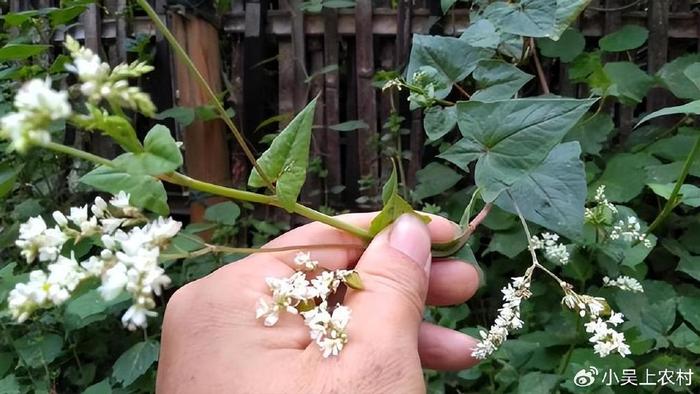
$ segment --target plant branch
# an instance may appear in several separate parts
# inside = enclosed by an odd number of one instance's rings
[[[209,97],[220,117],[231,131],[247,157],[266,185],[272,191],[274,191],[274,187],[270,179],[259,166],[245,139],[228,115],[222,104],[206,80],[199,71],[187,53],[146,0],[136,0],[138,4],[142,7],[157,28],[169,43],[178,57],[187,67],[191,75],[194,76],[198,83]]]
[[[237,200],[258,203],[280,207],[283,206],[276,196],[260,194],[243,190],[235,189],[200,181],[179,173],[174,172],[158,176],[161,180],[211,194],[226,197]],[[372,239],[368,231],[300,204],[296,203],[292,212],[308,218],[312,220],[321,222],[331,226],[348,232],[365,240]],[[41,146],[56,152],[72,156],[98,164],[114,168],[113,162],[102,157],[71,147],[53,142],[49,142]]]
[[[299,250],[327,249],[332,248],[344,248],[365,249],[365,247],[361,245],[345,244],[325,244],[303,245],[295,245],[286,247],[270,248],[240,248],[209,244],[203,244],[206,246],[195,251],[176,254],[161,254],[161,256],[167,259],[193,258],[212,253],[243,254],[269,253]]]
[[[532,50],[532,56],[534,60],[536,70],[539,82],[544,95],[550,94],[550,90],[543,69],[542,65],[540,61],[538,53],[536,49],[536,46],[534,38],[530,37],[529,42],[530,46]]]
[[[471,99],[471,96],[459,83],[455,83],[454,86],[460,93],[468,99]]]
[[[693,163],[700,152],[700,137],[699,135],[695,143],[686,159],[680,174],[668,199],[661,212],[649,226],[646,233],[650,233],[665,221],[677,204],[677,198],[678,200],[680,190],[688,174]]]
[[[477,228],[490,212],[493,206],[493,203],[487,203],[482,209],[463,230],[462,235],[455,239],[449,242],[440,244],[432,244],[432,253],[433,257],[444,257],[451,256],[462,248]]]

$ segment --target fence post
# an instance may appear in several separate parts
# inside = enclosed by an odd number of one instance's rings
[[[209,182],[226,185],[230,183],[228,145],[223,122],[219,119],[205,122],[197,119],[184,130],[185,164],[188,175]],[[171,12],[172,32],[215,92],[221,91],[221,66],[218,30],[203,19],[193,16],[184,16]],[[210,104],[209,99],[197,82],[191,77],[187,68],[180,60],[174,59],[178,105],[185,107],[199,107]],[[206,205],[219,200],[208,198],[201,200],[194,197],[190,207],[191,221],[198,221],[202,219]]]
[[[363,120],[369,127],[364,130],[358,130],[358,149],[360,176],[375,180],[379,180],[377,146],[377,119],[376,90],[372,85],[372,80],[374,73],[373,16],[372,0],[358,0],[355,11],[356,55],[357,101],[358,119]],[[376,185],[367,192],[374,196],[377,189]]]
[[[648,3],[648,26],[649,30],[648,47],[648,72],[653,75],[666,63],[668,56],[668,36],[669,24],[668,26],[669,14],[670,0],[655,0]],[[665,89],[656,88],[651,90],[647,97],[647,111],[651,112],[667,106],[671,97]],[[673,119],[661,118],[657,122],[670,124],[674,121]]]

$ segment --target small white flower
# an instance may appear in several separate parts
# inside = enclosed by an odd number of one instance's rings
[[[542,249],[546,258],[559,264],[564,265],[568,264],[570,256],[568,251],[565,245],[557,242],[559,239],[559,235],[546,232],[541,234],[541,238],[534,236],[531,237],[530,243],[532,250]]]
[[[20,225],[19,236],[15,243],[21,250],[20,254],[24,257],[27,263],[31,263],[37,258],[43,262],[56,260],[64,244],[68,238],[59,227],[47,228],[46,224],[40,216],[30,218],[27,222]]]
[[[633,292],[645,292],[642,286],[638,280],[628,276],[623,275],[613,280],[606,276],[603,278],[604,286],[607,287],[616,287],[623,290]]]
[[[641,242],[645,247],[649,248],[653,247],[651,241],[647,238],[647,234],[641,231],[641,226],[639,220],[633,216],[629,216],[626,221],[624,220],[620,220],[614,225],[612,230],[609,235],[610,239],[614,240],[621,239],[628,243]]]
[[[24,84],[19,90],[15,97],[14,104],[19,112],[30,113],[36,116],[43,116],[51,120],[58,120],[67,117],[71,114],[71,107],[68,101],[68,93],[65,91],[56,91],[51,88],[51,80],[48,78],[44,80],[38,79],[33,79]]]
[[[121,263],[117,263],[103,274],[102,279],[102,283],[98,290],[103,299],[107,301],[115,299],[125,288],[129,280],[127,273],[127,267]]]
[[[482,340],[475,347],[472,351],[472,356],[478,359],[484,359],[496,351],[501,344],[506,340],[510,330],[516,330],[522,328],[523,322],[520,318],[520,305],[523,300],[528,298],[532,295],[529,289],[530,283],[530,275],[523,277],[514,277],[508,285],[502,289],[504,304],[499,310],[499,314],[488,332],[482,330],[480,333]]]
[[[68,223],[68,221],[66,217],[62,212],[58,211],[54,211],[52,215],[53,218],[57,225],[61,227],[65,227]]]
[[[147,318],[157,316],[157,312],[148,309],[138,304],[134,304],[126,311],[122,317],[122,324],[130,330],[135,330],[138,328],[146,328],[148,324]]]
[[[310,252],[298,252],[294,258],[294,262],[301,270],[306,271],[311,271],[317,268],[319,262],[311,259]]]

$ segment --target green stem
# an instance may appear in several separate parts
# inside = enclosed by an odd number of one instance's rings
[[[40,145],[45,148],[51,150],[55,152],[64,154],[105,166],[113,167],[113,163],[109,160],[91,153],[87,152],[65,145],[52,142],[48,142],[48,143]]]
[[[693,163],[700,152],[700,137],[699,135],[696,141],[685,161],[684,165],[671,193],[661,212],[648,228],[647,233],[650,233],[665,221],[677,204],[677,201],[680,190],[688,174]]]
[[[191,74],[197,81],[201,87],[209,97],[220,117],[231,131],[247,157],[269,189],[275,191],[271,181],[257,163],[255,157],[249,148],[243,136],[228,115],[222,104],[214,92],[187,53],[146,0],[135,0],[145,11],[156,27],[169,43],[178,57],[186,66]]]
[[[161,257],[168,259],[193,258],[211,253],[242,254],[269,253],[281,252],[299,250],[309,250],[335,248],[351,248],[364,249],[364,247],[360,245],[342,244],[327,244],[305,245],[297,245],[285,247],[273,248],[242,248],[230,247],[221,245],[205,244],[205,247],[194,251],[175,254],[161,254]]]
[[[238,200],[264,204],[273,206],[282,207],[282,204],[276,196],[266,195],[256,193],[222,186],[209,183],[194,179],[180,173],[174,172],[173,173],[161,175],[159,178],[167,182],[212,194]],[[312,220],[321,222],[331,226],[348,232],[365,240],[368,240],[372,238],[368,231],[300,204],[296,203],[292,212],[308,218]],[[109,167],[115,167],[111,161],[96,155],[68,146],[52,142],[42,145],[46,148],[56,152],[68,155]]]

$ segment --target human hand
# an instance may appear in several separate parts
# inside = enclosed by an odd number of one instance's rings
[[[360,248],[362,241],[342,231],[320,223],[312,223],[293,230],[268,243],[266,247],[336,244],[351,247],[309,248],[314,259],[327,269],[356,268],[366,289],[359,291],[348,289],[343,304],[352,309],[352,318],[348,326],[348,342],[339,356],[324,358],[310,338],[301,316],[282,314],[276,326],[266,328],[255,316],[256,301],[269,295],[265,277],[289,277],[294,271],[294,258],[296,251],[254,254],[220,269],[179,289],[169,301],[165,313],[157,385],[158,393],[315,393],[319,392],[379,393],[383,392],[408,393],[425,391],[422,368],[453,370],[468,368],[476,362],[471,356],[471,350],[477,341],[467,335],[422,321],[424,305],[448,305],[462,303],[472,296],[478,287],[478,274],[473,266],[457,260],[431,260],[430,242],[443,243],[454,238],[458,226],[435,215],[427,226],[414,216],[404,215],[374,239],[363,253]],[[375,213],[342,215],[342,219],[358,226],[367,228]]]

